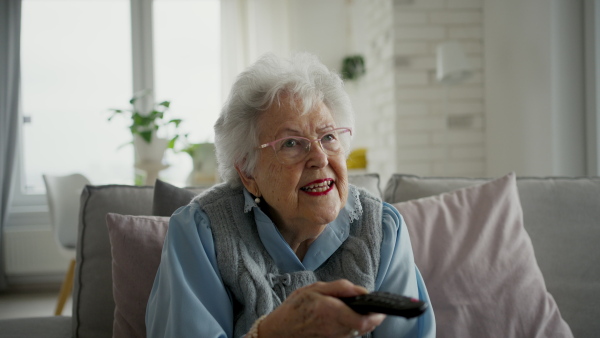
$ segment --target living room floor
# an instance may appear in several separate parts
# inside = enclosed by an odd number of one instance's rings
[[[0,293],[0,319],[6,319],[32,317],[38,317],[53,316],[59,291],[39,290],[33,291],[18,291],[7,293]],[[72,312],[72,299],[70,297],[63,308],[62,316],[71,316]]]

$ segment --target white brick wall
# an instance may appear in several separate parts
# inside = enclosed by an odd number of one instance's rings
[[[483,176],[485,172],[485,160],[483,44],[483,0],[368,0],[367,18],[369,30],[369,45],[366,52],[367,72],[366,78],[371,104],[370,116],[362,128],[369,132],[368,149],[368,171],[380,173],[383,187],[392,173],[408,173],[426,176]],[[473,69],[473,76],[461,84],[445,87],[435,81],[436,61],[436,45],[447,40],[459,41],[465,51]]]
[[[396,106],[395,89],[396,85],[395,62],[396,50],[394,44],[394,9],[392,0],[368,0],[367,5],[367,16],[370,38],[370,44],[366,53],[367,81],[371,99],[371,111],[367,129],[369,133],[367,160],[368,160],[368,171],[380,173],[382,186],[396,170],[396,117],[397,113]]]

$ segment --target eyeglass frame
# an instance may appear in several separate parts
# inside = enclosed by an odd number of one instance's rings
[[[308,141],[308,148],[305,155],[303,159],[309,154],[313,143],[317,140],[322,151],[329,155],[327,151],[323,146],[321,142],[321,139],[328,134],[332,132],[342,130],[346,131],[347,130],[352,137],[352,128],[346,127],[339,127],[341,128],[336,128],[323,132],[318,138],[312,139],[300,136],[287,136],[261,145],[256,148],[259,149],[263,149],[269,146],[271,146],[275,153],[276,157],[280,163],[284,164],[279,158],[277,149],[275,148],[275,144],[280,141],[290,138],[299,139],[303,139]],[[297,164],[303,160],[300,160],[296,162]]]

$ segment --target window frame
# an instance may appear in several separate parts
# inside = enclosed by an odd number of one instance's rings
[[[584,65],[586,96],[585,104],[586,114],[586,173],[589,176],[600,176],[600,43],[597,41],[600,36],[600,3],[597,1],[585,1],[584,20],[584,25],[585,65]]]
[[[139,92],[143,90],[152,90],[154,86],[153,42],[153,27],[152,23],[153,17],[153,0],[129,0],[130,5],[131,25],[132,73],[133,93]],[[7,228],[20,226],[49,226],[49,214],[46,193],[26,193],[24,185],[24,181],[23,134],[23,126],[25,119],[22,109],[22,96],[19,101],[19,120],[20,118],[15,164],[12,183],[12,199],[8,209],[8,215]],[[153,105],[149,96],[146,101],[141,103],[141,108],[144,109]]]

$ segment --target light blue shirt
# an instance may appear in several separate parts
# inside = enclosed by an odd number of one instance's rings
[[[222,282],[216,260],[214,245],[209,219],[195,202],[177,210],[171,217],[169,228],[164,244],[160,264],[147,305],[146,318],[147,337],[197,337],[224,338],[233,336],[234,314],[232,298],[230,293]],[[350,225],[348,221],[350,213],[356,210],[355,200],[350,198],[336,219],[330,223],[309,248],[303,260],[299,260],[271,220],[261,210],[248,192],[244,189],[245,202],[244,213],[253,209],[260,239],[282,273],[287,273],[304,270],[314,271],[321,265],[339,248],[349,235]],[[382,228],[383,232],[380,263],[374,290],[391,292],[417,298],[430,303],[429,297],[420,273],[415,265],[409,235],[401,215],[393,206],[383,202]],[[435,337],[435,320],[432,307],[419,317],[408,320],[401,317],[388,316],[373,333],[373,337]]]

